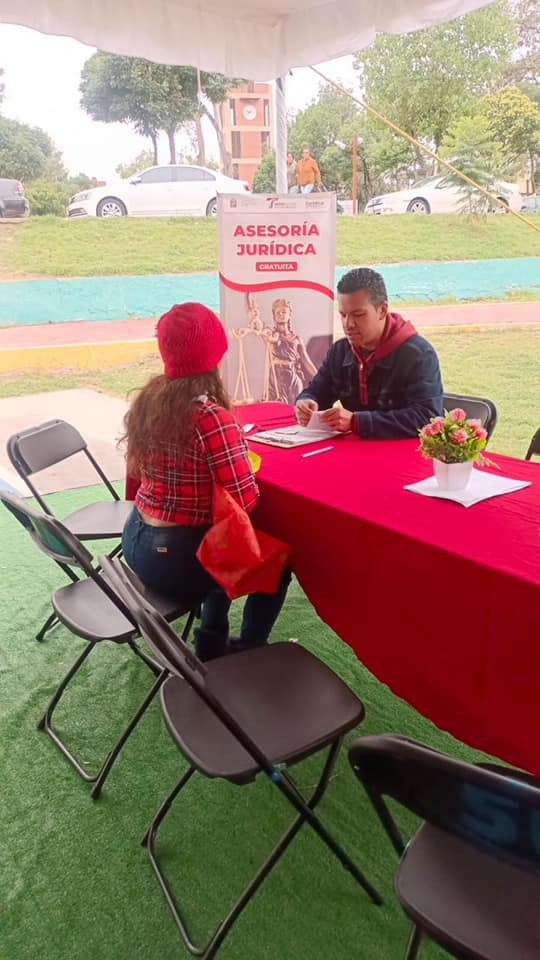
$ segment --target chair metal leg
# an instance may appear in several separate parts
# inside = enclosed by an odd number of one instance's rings
[[[91,792],[92,799],[96,799],[100,796],[102,788],[116,759],[125,743],[152,702],[168,675],[167,669],[163,669],[157,678],[151,689],[134,715],[110,753],[107,757],[103,765],[97,775],[93,779],[95,784]]]
[[[160,675],[163,668],[159,663],[140,649],[134,641],[128,641],[128,645],[135,655],[141,659],[149,668],[153,672],[156,677]]]
[[[53,728],[52,723],[53,714],[67,686],[98,643],[88,643],[79,657],[68,672],[57,689],[38,725],[38,729],[45,731],[71,765],[85,782],[95,784],[92,793],[93,798],[99,797],[104,783],[115,761],[123,746],[159,690],[169,672],[162,668],[160,673],[149,692],[127,726],[100,768],[97,773],[93,774],[88,773]]]
[[[320,838],[337,858],[345,869],[349,872],[368,895],[374,904],[379,906],[383,902],[381,896],[326,828],[319,818],[313,812],[314,808],[320,801],[325,791],[338,755],[342,741],[341,737],[333,743],[319,782],[313,794],[309,800],[305,800],[289,774],[282,773],[279,780],[273,780],[298,811],[299,815],[292,827],[296,826],[295,833],[306,821]]]
[[[411,930],[411,934],[409,939],[405,956],[405,960],[416,960],[421,942],[423,933],[421,928],[415,924]]]
[[[96,646],[96,643],[89,643],[86,646],[81,654],[70,669],[60,684],[48,705],[45,713],[38,724],[38,729],[45,731],[53,741],[62,753],[85,781],[91,782],[93,778],[87,773],[67,747],[52,727],[52,718],[54,711],[60,700],[67,686]]]
[[[36,636],[36,640],[41,643],[44,639],[45,635],[51,628],[59,623],[59,621],[54,610],[45,622]]]
[[[176,797],[195,772],[194,768],[189,768],[161,805],[142,841],[147,848],[153,868],[170,909],[177,928],[188,950],[194,955],[209,960],[214,957],[233,925],[305,822],[309,823],[345,867],[365,890],[375,903],[380,904],[382,900],[376,891],[329,833],[313,812],[326,790],[341,744],[341,738],[332,744],[319,781],[311,797],[306,801],[291,776],[281,774],[281,782],[277,784],[298,811],[298,815],[271,852],[205,946],[199,947],[193,943],[185,921],[157,859],[155,845],[158,829]]]
[[[184,642],[188,642],[189,637],[195,617],[200,617],[200,604],[198,607],[190,610],[185,624],[181,634],[181,638]]]
[[[203,956],[205,950],[197,947],[192,941],[186,925],[182,917],[166,878],[158,862],[155,849],[155,843],[159,826],[179,793],[188,782],[196,771],[194,767],[189,767],[179,781],[165,799],[158,810],[140,844],[147,847],[150,860],[165,898],[171,911],[176,925],[188,950],[195,956]]]

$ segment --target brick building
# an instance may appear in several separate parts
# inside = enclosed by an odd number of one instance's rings
[[[232,168],[234,177],[248,182],[251,188],[254,175],[260,163],[264,151],[274,147],[274,90],[271,84],[250,82],[229,91],[223,109],[223,127],[226,146],[232,157]]]

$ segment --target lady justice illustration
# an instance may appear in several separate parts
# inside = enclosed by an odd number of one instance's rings
[[[303,340],[294,330],[292,325],[293,315],[291,301],[281,298],[275,300],[272,304],[272,327],[263,325],[255,296],[250,292],[246,296],[247,326],[231,329],[230,333],[238,343],[238,372],[233,396],[234,402],[249,402],[253,400],[249,373],[244,350],[245,337],[255,336],[264,344],[264,367],[261,399],[265,401],[278,401],[293,404],[297,396],[317,371],[307,351]]]

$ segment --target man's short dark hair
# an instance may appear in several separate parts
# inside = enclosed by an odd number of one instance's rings
[[[339,294],[348,294],[356,292],[360,290],[368,290],[369,298],[374,307],[378,307],[384,302],[388,302],[388,295],[384,279],[380,274],[369,268],[356,268],[344,274],[338,283],[337,288]]]

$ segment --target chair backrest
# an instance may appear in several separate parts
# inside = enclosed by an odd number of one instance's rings
[[[5,506],[16,518],[26,530],[38,548],[49,557],[59,563],[73,567],[81,568],[87,576],[92,576],[94,571],[92,563],[93,557],[78,538],[73,534],[59,521],[50,515],[39,512],[20,496],[12,494],[6,491],[0,490],[0,500]]]
[[[536,779],[504,767],[487,769],[452,758],[417,742],[393,735],[383,735],[356,739],[348,752],[352,768],[366,789],[398,853],[403,853],[403,844],[382,796],[389,796],[428,822],[467,841],[471,844],[517,866],[540,870],[540,784]]]
[[[540,427],[534,435],[532,439],[526,454],[525,459],[530,460],[534,454],[534,456],[540,456]]]
[[[40,551],[60,565],[68,577],[74,582],[79,579],[70,569],[74,567],[82,570],[86,576],[92,579],[103,593],[116,605],[130,623],[135,623],[128,610],[116,593],[94,567],[93,557],[80,540],[57,519],[48,514],[41,513],[19,496],[0,490],[0,500],[22,525]]]
[[[486,398],[464,395],[445,393],[443,396],[443,406],[445,410],[450,410],[457,407],[464,409],[468,418],[480,420],[489,437],[491,437],[496,425],[498,417],[497,409],[493,401]]]
[[[129,610],[132,618],[136,621],[151,649],[166,666],[171,674],[181,676],[196,688],[206,673],[206,667],[195,655],[184,641],[171,629],[166,621],[154,606],[135,585],[135,577],[129,576],[118,559],[114,560],[107,556],[102,556],[99,560],[104,576]]]
[[[7,453],[11,463],[18,474],[24,481],[45,512],[51,512],[31,481],[29,477],[78,453],[83,453],[90,462],[115,499],[120,499],[110,482],[88,449],[86,442],[78,430],[64,420],[56,419],[25,430],[11,436],[7,442]]]
[[[133,620],[150,648],[160,661],[164,663],[171,674],[182,677],[237,740],[258,766],[274,779],[279,778],[279,773],[272,763],[252,739],[223,702],[220,691],[215,692],[205,664],[201,662],[156,609],[136,588],[132,580],[128,577],[119,560],[104,556],[99,558],[99,562],[105,575],[128,609]]]

